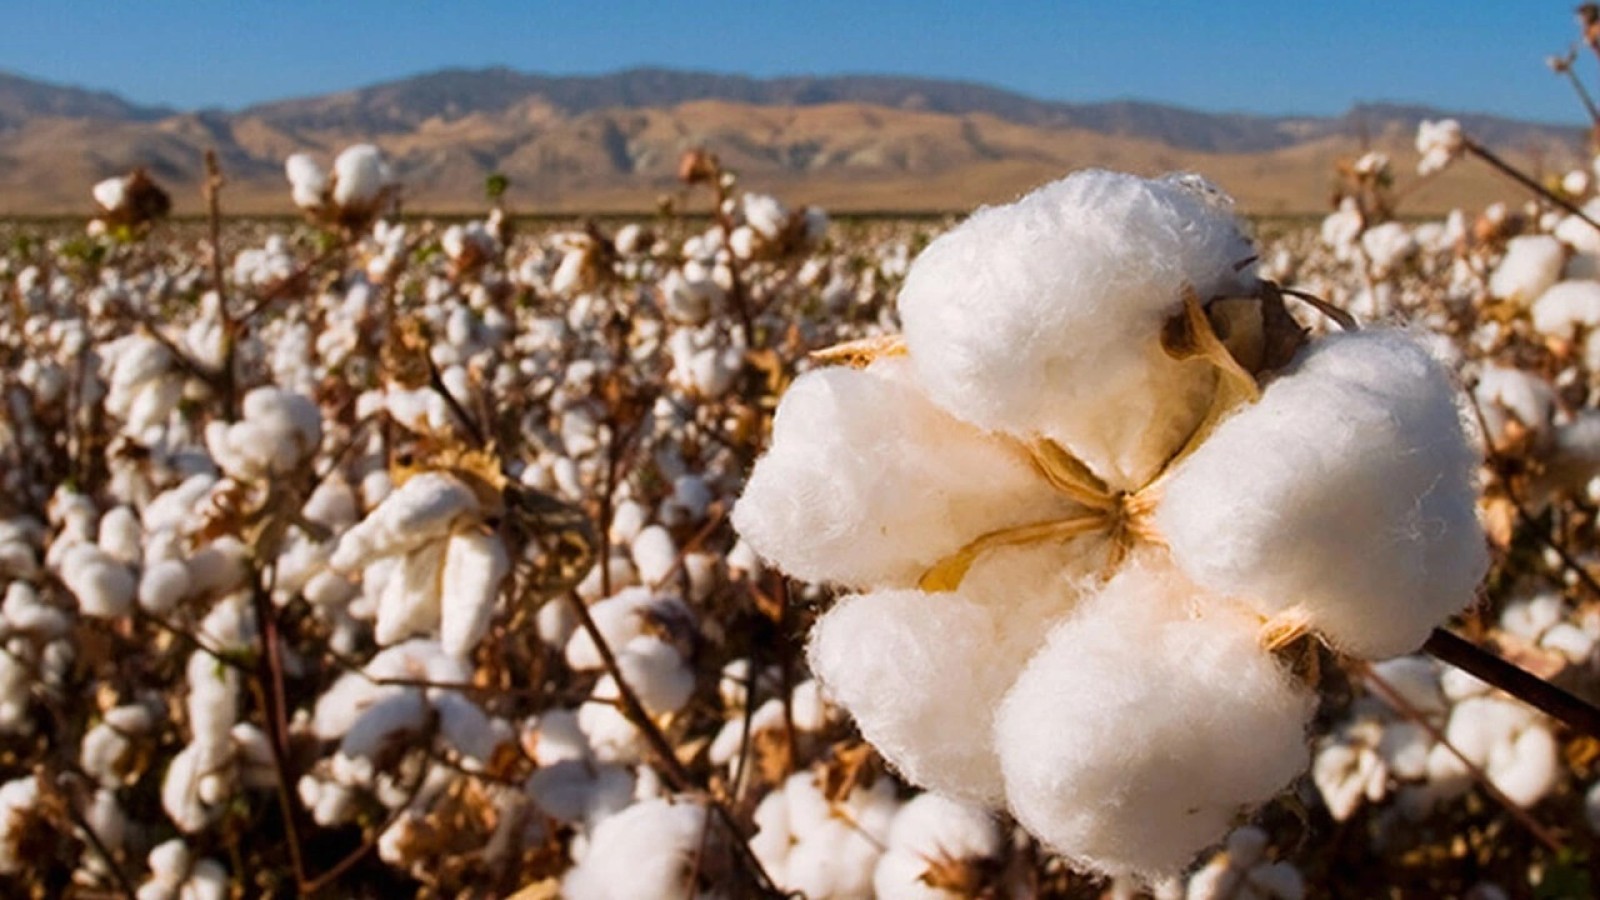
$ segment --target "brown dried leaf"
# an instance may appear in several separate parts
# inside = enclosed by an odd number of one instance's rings
[[[810,353],[810,358],[825,365],[844,365],[854,368],[864,368],[880,358],[906,357],[908,351],[903,335],[884,335],[839,343]]]
[[[837,745],[828,759],[821,764],[818,774],[819,787],[830,803],[841,803],[858,787],[871,787],[881,773],[882,763],[874,748],[864,741],[857,740],[846,744]]]

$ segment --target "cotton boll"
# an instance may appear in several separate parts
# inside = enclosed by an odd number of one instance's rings
[[[1488,429],[1488,437],[1494,450],[1504,449],[1511,439],[1510,423],[1514,421],[1528,429],[1538,431],[1548,428],[1556,402],[1555,393],[1549,382],[1529,372],[1505,366],[1491,365],[1483,367],[1474,391],[1475,406],[1482,414]]]
[[[492,618],[503,580],[510,570],[510,561],[503,541],[495,534],[486,534],[475,529],[464,529],[449,536],[444,557],[440,596],[441,618],[440,642],[447,653],[464,657],[470,655],[484,635]]]
[[[1004,628],[1041,631],[1044,622],[1015,611],[986,608],[957,593],[932,595],[908,590],[876,592],[842,598],[815,624],[808,649],[810,667],[830,698],[850,713],[862,733],[903,778],[916,785],[976,804],[999,805],[1004,794],[992,730],[995,707],[1026,661],[1026,654],[1008,652]]]
[[[122,209],[126,202],[127,192],[126,178],[114,177],[97,182],[92,188],[92,195],[96,202],[107,212],[115,212]]]
[[[937,886],[933,877],[934,873],[967,874],[962,867],[974,867],[997,860],[1002,849],[999,829],[992,816],[982,809],[958,803],[936,794],[923,793],[902,806],[894,818],[889,834],[888,848],[877,864],[874,874],[874,891],[881,900],[950,900],[963,895],[953,890],[957,885]],[[974,882],[966,882],[960,886],[971,888]]]
[[[1453,709],[1445,734],[1446,741],[1474,764],[1481,768],[1493,784],[1519,806],[1530,807],[1552,790],[1562,775],[1557,743],[1544,721],[1530,708],[1518,702],[1490,696],[1465,699]]]
[[[168,613],[185,597],[191,593],[191,581],[187,565],[183,561],[170,559],[157,562],[147,567],[141,575],[138,587],[138,601],[141,608],[155,615],[162,616]]]
[[[329,562],[332,569],[351,573],[372,557],[406,551],[448,533],[457,520],[478,510],[478,502],[469,487],[445,473],[425,472],[410,479],[386,497],[372,513],[342,536]]]
[[[295,205],[303,209],[314,209],[322,205],[327,183],[327,176],[313,158],[303,153],[296,153],[288,157],[285,162],[286,176],[291,185],[292,199]]]
[[[67,613],[42,601],[38,592],[27,582],[18,580],[11,583],[5,590],[3,603],[0,603],[0,632],[24,633],[42,641],[65,636],[71,629],[71,621]]]
[[[615,649],[646,633],[647,628],[659,627],[664,630],[692,631],[692,614],[678,597],[655,594],[644,588],[627,588],[611,597],[591,605],[589,610],[594,623],[607,645]],[[580,630],[573,633],[565,648],[567,664],[578,671],[600,669],[604,664],[597,647],[587,631]]]
[[[433,541],[407,553],[400,559],[398,567],[390,571],[382,585],[374,628],[374,638],[380,646],[387,646],[414,636],[431,634],[440,627],[441,617],[440,590],[442,569],[448,547],[448,541]],[[373,566],[369,566],[367,570],[370,579]]]
[[[1397,222],[1386,222],[1368,229],[1361,235],[1361,245],[1372,265],[1374,276],[1381,278],[1388,277],[1417,254],[1418,245],[1404,225]]]
[[[1304,881],[1299,872],[1288,862],[1270,862],[1263,857],[1269,840],[1265,833],[1254,827],[1246,826],[1229,835],[1224,852],[1217,855],[1191,879],[1184,894],[1185,900],[1301,900],[1305,893]]]
[[[593,831],[583,858],[562,879],[562,895],[573,900],[652,900],[673,900],[695,894],[691,880],[691,864],[698,854],[706,827],[706,808],[693,802],[662,799],[637,804],[601,822]]]
[[[1570,339],[1581,329],[1591,329],[1600,324],[1600,283],[1587,281],[1561,281],[1550,287],[1532,305],[1532,319],[1535,330],[1547,336]]]
[[[414,688],[404,688],[368,706],[341,739],[333,764],[334,777],[346,784],[371,784],[376,774],[398,752],[407,748],[429,725],[431,710],[421,691]]]
[[[1373,677],[1367,680],[1380,682],[1382,687],[1392,690],[1419,712],[1430,715],[1447,712],[1448,706],[1440,685],[1440,677],[1437,665],[1429,658],[1421,656],[1403,656],[1377,663],[1372,666]],[[1391,702],[1381,689],[1378,694],[1387,702]],[[1369,690],[1375,689],[1369,684]]]
[[[103,551],[114,560],[132,566],[137,566],[142,558],[143,535],[139,520],[135,512],[127,506],[119,506],[107,511],[100,521],[97,542]]]
[[[780,793],[770,796],[763,806],[772,804],[776,809],[758,810],[756,818],[762,832],[752,840],[752,849],[775,864],[769,871],[782,887],[819,900],[841,900],[872,895],[873,875],[887,840],[896,805],[893,782],[879,778],[869,786],[857,786],[838,803],[827,799],[812,772],[800,772],[787,779]],[[782,802],[772,803],[771,796],[783,796]]]
[[[634,801],[636,778],[625,766],[595,762],[588,759],[562,759],[554,762],[543,762],[528,780],[526,786],[529,795],[542,812],[561,822],[584,824],[591,827],[608,819],[630,806]]]
[[[131,570],[102,550],[98,545],[86,543],[72,546],[62,561],[59,573],[61,580],[77,599],[80,611],[85,615],[106,618],[122,617],[130,612],[137,587],[137,582]]]
[[[642,529],[633,540],[630,548],[633,561],[640,578],[646,585],[659,586],[677,566],[678,548],[665,528],[658,525],[652,525]]]
[[[1348,729],[1336,739],[1328,742],[1317,753],[1311,769],[1312,780],[1318,789],[1333,819],[1340,822],[1346,821],[1359,807],[1363,798],[1376,803],[1383,798],[1388,780],[1388,770],[1375,745],[1382,731],[1375,723],[1361,723],[1355,728]]]
[[[1018,524],[1062,518],[1070,506],[1044,484],[1023,454],[941,412],[910,383],[905,360],[885,360],[865,370],[825,369],[804,374],[788,389],[776,414],[769,451],[757,462],[731,520],[740,534],[760,554],[797,578],[855,586],[912,586],[926,570],[979,534]]]
[[[656,637],[645,635],[632,639],[618,649],[617,660],[624,680],[632,688],[647,711],[653,715],[675,712],[684,706],[693,692],[695,680],[693,671],[673,646]]]
[[[1477,518],[1475,482],[1478,460],[1465,438],[1450,377],[1420,346],[1398,333],[1360,332],[1329,337],[1311,346],[1290,370],[1269,385],[1259,402],[1231,416],[1173,473],[1155,517],[1179,567],[1200,585],[1216,593],[1240,598],[1264,616],[1302,615],[1338,649],[1365,657],[1382,658],[1416,650],[1439,621],[1470,603],[1488,564],[1486,540]]]
[[[343,207],[368,205],[377,200],[381,191],[392,183],[393,177],[378,148],[370,144],[358,144],[347,148],[336,158],[333,170],[334,186],[332,196],[334,202]]]
[[[1182,310],[1184,287],[1191,286],[1200,299],[1250,293],[1255,278],[1237,267],[1256,255],[1221,195],[1191,177],[1150,180],[1091,169],[1074,173],[1007,206],[982,209],[934,242],[914,262],[897,303],[918,378],[933,401],[973,425],[1025,437],[1040,434],[1059,442],[1115,488],[1136,489],[1155,473],[1204,414],[1212,393],[1215,373],[1203,360],[1174,361],[1161,347],[1162,324]]]
[[[1530,306],[1560,278],[1565,260],[1565,250],[1559,239],[1546,235],[1526,235],[1512,238],[1508,243],[1505,255],[1490,277],[1489,290],[1494,297],[1511,301],[1525,307]]]
[[[209,827],[217,809],[201,797],[201,784],[208,776],[212,776],[218,766],[218,748],[195,742],[189,744],[172,757],[162,782],[161,793],[162,807],[180,831],[191,834]]]
[[[1217,839],[1240,810],[1271,798],[1308,765],[1304,732],[1315,707],[1315,698],[1258,646],[1255,619],[1205,603],[1205,617],[1192,619],[1184,609],[1197,598],[1180,576],[1135,565],[1125,569],[1051,633],[1009,691],[996,717],[995,731],[1009,803],[1020,822],[1058,852],[1094,871],[1152,876],[1175,872],[1203,847]]]
[[[249,551],[239,540],[230,536],[222,536],[195,550],[186,562],[190,583],[190,594],[199,595],[230,591],[241,585],[249,573],[248,559]]]

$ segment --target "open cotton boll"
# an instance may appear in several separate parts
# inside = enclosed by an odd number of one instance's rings
[[[1192,877],[1184,893],[1185,900],[1301,900],[1305,893],[1304,879],[1289,862],[1272,862],[1264,857],[1268,842],[1266,833],[1252,826],[1244,826],[1229,836],[1223,852],[1219,853]]]
[[[1257,622],[1249,615],[1204,602],[1202,619],[1187,613],[1198,592],[1178,575],[1136,563],[1123,570],[1053,630],[1007,694],[996,716],[995,731],[1009,806],[1027,830],[1079,865],[1104,873],[1154,877],[1176,872],[1206,845],[1218,839],[1241,810],[1268,800],[1307,767],[1305,729],[1315,708],[1315,696],[1294,680],[1257,642]]]
[[[811,634],[808,655],[810,667],[830,699],[850,713],[862,733],[902,777],[913,784],[971,802],[997,806],[1005,797],[992,729],[996,706],[1027,659],[1025,654],[1009,653],[1001,629],[1027,617],[978,605],[959,593],[933,595],[898,589],[842,598],[818,621]],[[1032,618],[1022,626],[1042,632],[1043,622]]]
[[[1559,781],[1562,771],[1558,746],[1547,724],[1539,714],[1522,703],[1493,696],[1465,699],[1453,709],[1445,734],[1446,741],[1486,774],[1491,782],[1513,802],[1522,807],[1532,806],[1549,793]]]
[[[1549,426],[1557,400],[1554,389],[1547,380],[1517,368],[1499,365],[1488,365],[1481,370],[1473,395],[1477,408],[1482,414],[1488,430],[1487,438],[1494,449],[1503,449],[1512,438],[1510,425],[1513,421],[1529,429],[1540,431]]]
[[[127,190],[127,184],[125,179],[121,177],[113,177],[97,182],[92,188],[92,195],[96,202],[107,212],[114,212],[119,210],[126,204]]]
[[[779,886],[816,900],[836,900],[872,896],[874,870],[888,840],[892,820],[898,807],[893,781],[883,778],[853,788],[846,797],[834,802],[822,792],[815,773],[806,770],[790,776],[779,790],[768,795],[754,814],[759,831],[749,842],[752,850]]]
[[[1543,293],[1532,305],[1532,320],[1535,329],[1546,336],[1571,339],[1581,329],[1591,329],[1600,324],[1600,281],[1559,281]]]
[[[984,864],[997,860],[1003,847],[997,823],[987,811],[953,801],[937,794],[922,793],[900,807],[890,827],[887,850],[879,860],[874,873],[874,890],[879,900],[951,900],[968,894],[983,881],[977,876]],[[941,878],[949,879],[949,883],[940,884]]]
[[[84,615],[107,618],[121,617],[131,611],[138,584],[133,573],[128,567],[117,561],[95,544],[83,543],[70,548],[64,557],[58,573],[62,581],[77,599],[80,610]]]
[[[647,585],[658,586],[677,568],[678,549],[669,532],[660,525],[651,525],[640,531],[633,539],[630,546],[631,556],[640,579]]]
[[[1385,793],[1389,775],[1385,762],[1375,748],[1383,729],[1376,722],[1359,722],[1325,743],[1317,753],[1311,769],[1312,778],[1333,820],[1345,822],[1359,807],[1363,798],[1373,802],[1381,801]]]
[[[1404,224],[1397,222],[1386,222],[1366,230],[1361,236],[1361,245],[1372,265],[1374,276],[1380,278],[1388,277],[1417,254],[1418,245]]]
[[[636,587],[622,590],[612,597],[592,604],[589,610],[595,625],[608,646],[617,648],[646,633],[647,629],[660,628],[669,631],[693,631],[693,615],[678,597],[653,593],[648,588]],[[565,647],[565,655],[568,665],[579,671],[601,669],[604,663],[593,640],[585,629],[572,634]]]
[[[288,157],[285,162],[286,176],[291,185],[292,199],[295,205],[303,209],[314,209],[321,206],[327,185],[327,175],[312,157],[304,153],[296,153]]]
[[[374,625],[374,638],[380,646],[387,646],[414,636],[431,634],[439,627],[441,618],[440,590],[442,569],[448,547],[448,541],[433,541],[409,552],[400,558],[398,567],[387,569],[387,576],[382,585]],[[373,566],[367,568],[367,577],[371,578]]]
[[[510,560],[503,541],[495,534],[468,528],[452,534],[448,540],[444,556],[440,595],[441,643],[447,653],[464,657],[470,656],[485,633],[492,618],[503,580],[510,570]]]
[[[1528,307],[1560,278],[1566,257],[1566,250],[1560,241],[1550,235],[1527,235],[1512,238],[1508,243],[1505,255],[1490,277],[1489,289],[1492,296]]]
[[[562,879],[562,895],[570,900],[653,900],[673,900],[698,895],[691,881],[693,860],[698,857],[706,827],[707,810],[701,805],[685,800],[659,799],[638,803],[604,820],[594,829],[582,859]]]
[[[654,716],[679,710],[688,702],[695,685],[694,672],[674,647],[657,637],[642,634],[618,648],[617,656],[618,666],[626,683],[631,687],[647,711]]]
[[[333,200],[340,206],[366,206],[376,201],[383,190],[393,182],[393,175],[378,148],[370,144],[358,144],[347,148],[336,158],[333,169]]]
[[[1335,335],[1307,347],[1292,368],[1268,386],[1260,401],[1228,418],[1172,475],[1155,517],[1179,567],[1201,587],[1243,600],[1263,616],[1302,615],[1338,649],[1372,659],[1414,651],[1440,621],[1469,604],[1488,565],[1487,543],[1476,514],[1475,480],[1479,459],[1466,440],[1450,376],[1423,348],[1400,333],[1373,331]]]
[[[1366,679],[1369,690],[1374,690],[1370,682],[1380,679],[1383,686],[1396,693],[1414,708],[1426,714],[1440,714],[1448,711],[1448,704],[1441,688],[1438,667],[1431,658],[1413,655],[1393,658],[1373,665],[1371,670],[1374,677]],[[1391,701],[1380,693],[1386,703]]]
[[[356,570],[372,558],[409,550],[447,534],[458,519],[478,511],[479,504],[471,489],[461,481],[440,472],[425,472],[410,479],[389,494],[366,518],[343,534],[329,561],[334,570],[348,573]]]
[[[890,359],[861,370],[842,368],[817,370],[801,376],[786,392],[776,414],[769,451],[758,461],[732,514],[734,527],[756,551],[796,578],[855,586],[911,586],[929,567],[967,543],[974,535],[1013,525],[1059,518],[1071,506],[1045,484],[1021,453],[941,412],[908,381],[908,362]]]
[[[142,558],[143,532],[137,515],[129,506],[117,506],[107,511],[100,521],[96,542],[105,553],[117,561],[132,566],[137,566]]]
[[[1184,287],[1192,287],[1201,299],[1251,293],[1256,279],[1241,265],[1256,255],[1223,198],[1193,176],[1151,179],[1087,169],[1044,187],[1007,206],[984,208],[928,246],[912,265],[897,302],[918,379],[934,402],[973,425],[1021,436],[1044,435],[1066,447],[1115,488],[1137,489],[1160,468],[1205,412],[1214,384],[1214,370],[1201,360],[1174,361],[1160,346],[1163,323],[1182,310]]]

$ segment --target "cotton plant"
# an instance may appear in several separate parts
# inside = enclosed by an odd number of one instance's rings
[[[1488,559],[1474,510],[1476,454],[1466,439],[1453,380],[1415,341],[1397,332],[1351,332],[1309,341],[1249,267],[1255,255],[1219,191],[1189,176],[1152,180],[1089,170],[1041,189],[1013,205],[983,210],[929,246],[912,267],[898,300],[904,340],[842,350],[866,366],[817,370],[798,378],[781,401],[768,454],[756,465],[733,517],[744,539],[791,576],[853,589],[818,621],[808,649],[813,672],[896,770],[914,784],[970,802],[1005,807],[1049,846],[1087,869],[1154,877],[1180,869],[1241,811],[1272,797],[1309,764],[1305,734],[1316,698],[1272,652],[1307,634],[1350,656],[1379,659],[1416,649],[1436,624],[1471,601]]]
[[[309,154],[295,153],[285,160],[285,171],[294,204],[314,220],[360,232],[391,204],[399,192],[399,183],[391,165],[380,149],[371,144],[356,144],[344,149],[335,159],[331,170],[326,170]]]

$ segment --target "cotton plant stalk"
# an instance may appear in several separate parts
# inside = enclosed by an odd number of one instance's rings
[[[1079,867],[1111,875],[1156,878],[1173,873],[1226,834],[1240,813],[1271,798],[1308,767],[1307,728],[1316,706],[1315,689],[1295,673],[1290,652],[1316,639],[1338,654],[1376,660],[1416,650],[1437,624],[1469,604],[1489,562],[1474,503],[1478,454],[1467,438],[1456,383],[1416,340],[1398,331],[1354,331],[1312,339],[1286,311],[1281,293],[1254,273],[1254,251],[1224,194],[1193,175],[1152,179],[1083,170],[1004,207],[986,208],[932,243],[913,264],[897,301],[904,335],[835,349],[791,385],[775,415],[770,449],[754,468],[732,521],[756,552],[794,577],[842,587],[844,595],[817,622],[807,651],[814,674],[894,768],[909,782],[964,802],[1009,810],[1028,830]]]

